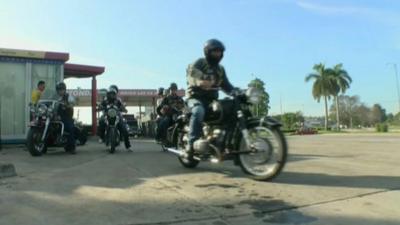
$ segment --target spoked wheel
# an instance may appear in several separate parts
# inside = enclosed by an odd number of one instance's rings
[[[47,152],[47,148],[46,143],[41,140],[42,136],[42,130],[38,128],[35,127],[31,127],[29,130],[27,138],[27,147],[29,151],[32,156],[41,156],[41,155],[46,153]]]
[[[278,128],[270,128],[262,126],[255,126],[248,129],[249,133],[251,148],[249,149],[243,137],[240,144],[240,151],[252,151],[251,153],[239,155],[239,159],[240,165],[243,171],[253,177],[253,179],[258,180],[267,181],[272,179],[278,175],[283,168],[285,164],[287,156],[287,144],[284,136]]]
[[[110,128],[109,132],[109,136],[110,146],[109,153],[113,154],[115,152],[117,144],[117,140],[118,136],[117,132],[115,128]]]

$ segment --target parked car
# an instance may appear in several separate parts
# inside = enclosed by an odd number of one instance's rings
[[[300,135],[304,135],[317,134],[318,132],[318,130],[316,128],[304,126],[302,127],[301,127],[298,129],[297,129],[295,134]]]
[[[142,131],[139,125],[137,120],[133,114],[125,114],[123,116],[126,121],[128,128],[128,132],[130,136],[138,136],[142,135]]]

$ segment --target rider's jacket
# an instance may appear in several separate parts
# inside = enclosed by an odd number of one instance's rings
[[[166,115],[171,115],[178,112],[182,110],[184,106],[184,101],[180,96],[176,95],[168,95],[167,97],[163,98],[161,102],[157,107],[157,112],[159,115],[163,115],[162,114],[161,110],[164,108]]]
[[[201,58],[197,60],[187,68],[187,81],[188,85],[187,96],[189,98],[194,98],[207,101],[210,101],[218,99],[218,92],[217,88],[221,88],[224,92],[229,93],[233,90],[233,87],[227,78],[225,70],[222,65],[213,65],[209,64],[205,58]],[[199,86],[199,81],[206,80],[211,81],[214,89],[210,90],[205,90]]]

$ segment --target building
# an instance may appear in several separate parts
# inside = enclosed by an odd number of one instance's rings
[[[85,78],[92,77],[92,90],[96,90],[96,76],[102,74],[105,68],[101,67],[71,64],[66,63],[69,59],[69,53],[48,52],[24,50],[8,49],[0,48],[0,137],[3,142],[19,142],[25,139],[28,128],[29,114],[27,107],[31,100],[31,92],[36,88],[38,81],[42,80],[46,82],[46,91],[42,94],[43,98],[49,97],[55,94],[55,87],[56,83],[70,77]],[[92,99],[92,103],[96,103],[95,95],[94,99]]]

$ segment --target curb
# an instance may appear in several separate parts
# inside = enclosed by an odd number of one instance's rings
[[[0,162],[0,178],[10,177],[17,176],[15,168],[13,164],[1,164]]]

